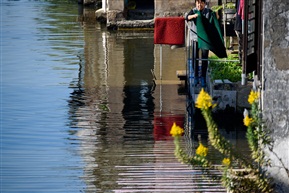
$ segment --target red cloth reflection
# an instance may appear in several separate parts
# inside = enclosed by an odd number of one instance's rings
[[[185,115],[178,115],[167,113],[160,113],[154,115],[154,138],[157,142],[157,140],[162,140],[173,139],[169,137],[171,128],[174,122],[179,126],[183,128],[184,126]]]

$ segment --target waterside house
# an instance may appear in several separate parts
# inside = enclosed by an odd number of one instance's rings
[[[180,1],[170,0],[133,0],[135,1],[127,0],[102,0],[102,8],[96,11],[96,18],[99,19],[106,17],[107,28],[132,28],[153,28],[154,24],[154,18],[158,17],[177,16],[182,16],[191,9],[194,5],[194,0],[184,0]],[[218,0],[211,0],[210,4],[217,4]]]

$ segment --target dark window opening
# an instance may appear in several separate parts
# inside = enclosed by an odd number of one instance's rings
[[[133,20],[140,20],[153,19],[154,17],[154,0],[125,0],[125,6],[127,10],[127,12],[126,19]]]

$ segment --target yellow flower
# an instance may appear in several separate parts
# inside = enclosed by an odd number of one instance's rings
[[[175,121],[172,127],[171,126],[170,134],[174,137],[181,136],[184,132],[183,128],[180,127],[176,125]]]
[[[224,158],[222,162],[223,165],[228,166],[232,163],[231,162],[229,158]]]
[[[254,91],[252,89],[249,95],[248,100],[249,104],[251,104],[257,100],[259,98],[260,94],[258,91]]]
[[[199,94],[196,101],[196,105],[194,105],[198,108],[207,110],[208,109],[211,107],[212,107],[216,106],[212,104],[212,99],[210,95],[202,89]]]
[[[249,126],[253,121],[253,118],[250,118],[247,114],[243,120],[243,122],[245,126]]]
[[[208,152],[208,148],[207,148],[204,146],[203,145],[201,142],[196,150],[196,154],[200,156],[206,157]]]

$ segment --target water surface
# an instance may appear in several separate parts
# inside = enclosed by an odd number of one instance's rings
[[[169,133],[171,124],[175,122],[184,127],[186,123],[186,96],[180,93],[175,71],[184,69],[185,53],[183,49],[171,50],[168,46],[163,48],[164,55],[163,62],[163,81],[154,82],[153,71],[157,77],[159,73],[159,46],[153,44],[153,31],[139,32],[121,32],[107,31],[105,27],[98,23],[89,21],[83,15],[94,14],[94,10],[84,9],[74,1],[15,1],[1,0],[1,166],[1,192],[38,192],[143,192],[173,192],[224,191],[219,184],[200,179],[200,172],[179,163],[174,156],[174,145]],[[195,145],[186,135],[184,146],[190,148]]]

